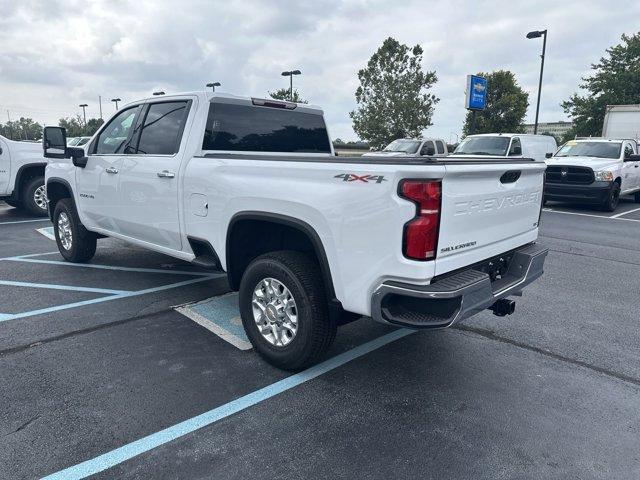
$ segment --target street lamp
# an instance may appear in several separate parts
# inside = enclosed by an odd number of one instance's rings
[[[543,37],[543,44],[541,58],[541,66],[540,71],[538,92],[537,101],[535,120],[534,129],[534,134],[537,134],[539,110],[541,94],[541,90],[543,74],[546,45],[547,35],[547,29],[540,31],[533,31],[529,32],[526,36],[527,39],[532,39],[536,38]]]
[[[166,93],[163,91],[156,91],[158,92],[153,92],[153,96],[158,96],[163,95]]]
[[[84,123],[86,127],[87,122],[86,119],[86,107],[88,107],[88,104],[80,104],[79,107],[81,107],[83,110]]]
[[[110,100],[115,103],[115,106],[117,112],[118,110],[118,102],[122,101],[121,100],[120,98],[114,98]]]
[[[206,86],[207,87],[212,88],[212,91],[215,92],[215,87],[220,87],[221,85],[221,83],[219,82],[215,82],[211,83],[207,83]]]
[[[284,71],[280,74],[283,76],[289,76],[290,78],[290,100],[293,101],[293,87],[292,80],[294,75],[300,75],[302,71],[298,70],[294,70],[290,71]]]

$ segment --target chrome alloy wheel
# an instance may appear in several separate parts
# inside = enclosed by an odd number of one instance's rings
[[[46,186],[42,185],[35,189],[33,197],[34,197],[34,203],[41,209],[45,211],[47,210],[47,206],[45,192],[45,187]]]
[[[266,278],[258,282],[254,290],[252,300],[252,308],[254,320],[262,336],[271,344],[278,347],[285,347],[295,338],[298,328],[298,314],[295,299],[287,287],[279,281],[273,278]]]
[[[62,247],[66,250],[72,249],[73,235],[69,218],[66,212],[61,212],[58,218],[57,225],[58,230],[58,234]]]

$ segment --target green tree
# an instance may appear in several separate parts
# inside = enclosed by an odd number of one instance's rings
[[[487,79],[487,97],[485,110],[476,112],[475,128],[473,133],[520,133],[524,131],[523,124],[528,105],[528,94],[517,83],[513,73],[505,70],[499,70],[489,73],[478,73],[477,75]],[[473,118],[473,112],[468,110],[463,128],[463,136],[469,135],[471,131]]]
[[[593,72],[591,76],[582,78],[581,88],[587,92],[583,97],[575,93],[566,101],[561,104],[565,112],[572,117],[574,126],[566,137],[572,139],[575,135],[582,136],[600,136],[602,131],[606,105],[633,104],[640,104],[640,32],[630,36],[623,34],[621,43],[606,50],[606,54],[598,63],[590,65]]]
[[[353,123],[353,129],[359,137],[367,141],[373,146],[379,148],[398,138],[407,137],[420,137],[423,130],[430,126],[435,104],[440,100],[428,90],[438,81],[435,71],[422,72],[422,48],[418,45],[410,48],[389,36],[371,57],[366,67],[357,72],[360,84],[355,93],[357,109],[349,113]]]
[[[65,128],[66,130],[67,137],[74,137],[83,136],[84,128],[83,121],[83,117],[79,115],[75,117],[71,117],[63,118],[59,120],[59,126]]]
[[[87,121],[87,124],[84,129],[84,136],[92,136],[100,127],[104,122],[103,119],[96,118],[92,118]]]
[[[290,91],[289,88],[282,88],[273,92],[269,92],[270,97],[274,99],[289,101],[292,101],[296,103],[307,104],[309,101],[302,99],[297,89],[293,88],[293,98],[291,99]]]
[[[92,136],[104,122],[103,120],[94,118],[88,119],[85,126],[83,118],[80,114],[75,117],[70,117],[59,119],[59,126],[65,128],[67,132],[67,137]]]
[[[20,119],[13,121],[8,121],[5,125],[0,124],[0,134],[7,138],[15,140],[39,140],[42,136],[43,127],[32,119],[30,118],[21,117]]]

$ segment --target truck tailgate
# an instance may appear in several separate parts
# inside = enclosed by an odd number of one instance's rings
[[[440,274],[490,258],[536,240],[542,198],[545,164],[540,162],[513,162],[505,161],[491,162],[457,163],[453,161],[446,164],[446,173],[442,183],[442,200],[441,219],[436,260],[436,275]]]

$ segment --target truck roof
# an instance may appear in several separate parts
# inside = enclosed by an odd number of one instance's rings
[[[137,103],[161,99],[177,98],[189,96],[196,96],[203,101],[210,102],[215,99],[219,99],[224,100],[228,103],[252,104],[256,100],[261,100],[269,102],[292,104],[296,106],[295,110],[299,111],[303,111],[307,113],[323,114],[323,109],[319,106],[311,104],[303,104],[269,98],[236,95],[224,92],[198,91],[192,91],[188,92],[180,92],[169,94],[164,94],[160,96],[149,96],[129,103]]]

